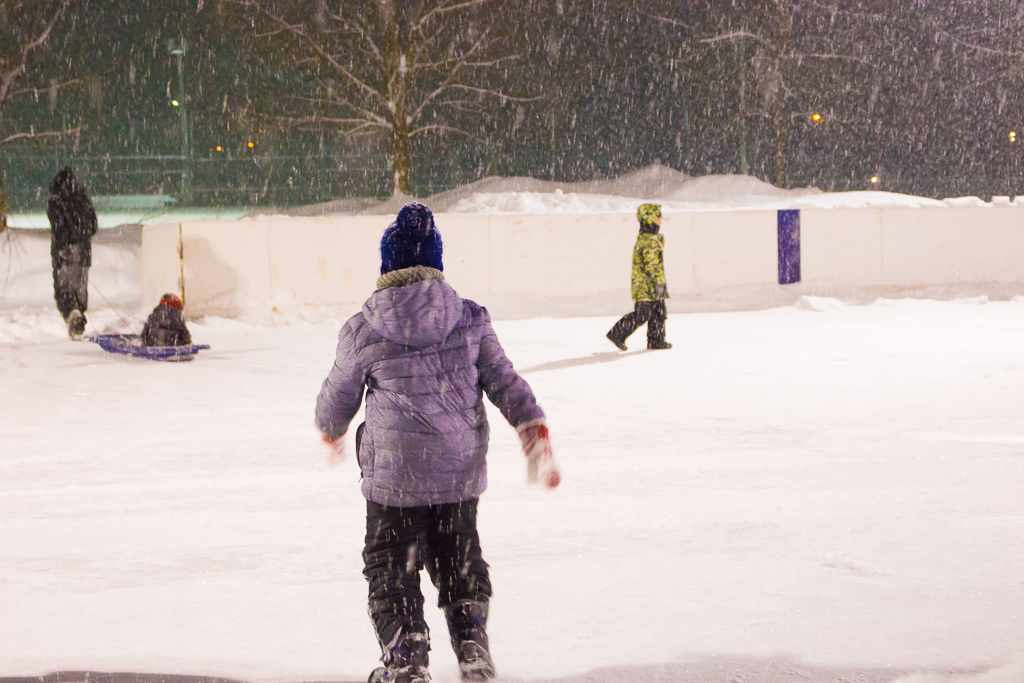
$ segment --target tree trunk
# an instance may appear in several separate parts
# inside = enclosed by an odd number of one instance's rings
[[[739,112],[737,121],[738,127],[740,166],[740,174],[749,175],[749,167],[747,147],[748,134],[747,113],[747,71],[746,46],[745,41],[741,40],[737,42],[736,52],[739,81]]]
[[[410,180],[412,164],[411,153],[411,147],[407,117],[407,106],[405,92],[401,92],[395,100],[395,118],[393,126],[393,170],[394,174],[393,195],[411,196],[411,184]]]
[[[770,109],[770,117],[773,140],[772,176],[771,181],[773,185],[783,188],[788,186],[786,139],[785,100],[785,86],[784,69],[786,52],[788,48],[789,26],[789,18],[785,0],[774,0],[772,41],[773,49],[774,86],[775,90]]]
[[[0,234],[7,229],[7,218],[8,206],[3,186],[2,175],[0,175]]]
[[[384,5],[386,24],[384,46],[384,57],[388,78],[387,98],[391,117],[393,151],[393,195],[411,195],[411,170],[412,166],[408,101],[412,49],[410,45],[404,45],[399,32],[398,18],[393,7],[389,3]],[[411,43],[411,38],[404,42]]]

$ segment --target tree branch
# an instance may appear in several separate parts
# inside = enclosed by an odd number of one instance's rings
[[[796,56],[803,58],[833,59],[855,61],[872,67],[877,69],[878,65],[866,59],[849,55],[826,54],[820,53],[800,53]]]
[[[61,88],[78,83],[84,82],[84,79],[72,79],[72,80],[41,88],[37,87],[27,88],[9,93],[5,101],[9,101],[22,95],[30,94],[34,94],[38,96],[39,93],[48,92],[52,88],[60,89]]]
[[[463,84],[453,84],[448,87],[454,90],[463,90],[497,98],[503,101],[520,102],[530,102],[537,101],[545,99],[541,96],[527,97],[523,97],[508,95],[499,91],[490,89],[471,86]]]
[[[425,96],[410,118],[410,122],[414,122],[418,120],[425,108],[435,99],[454,83],[456,78],[464,63],[484,44],[488,37],[492,27],[488,27],[474,45],[464,54],[460,56],[456,64],[452,68],[444,82],[432,92]]]
[[[409,133],[410,138],[422,133],[434,131],[443,133],[447,132],[460,134],[485,144],[487,144],[486,140],[467,131],[455,127],[442,124],[434,124],[417,127]]]
[[[0,82],[0,103],[7,101],[9,97],[9,91],[13,82],[26,71],[29,54],[45,42],[70,0],[61,0],[58,8],[40,35],[23,46],[20,55],[21,59],[18,66],[4,74]]]
[[[333,15],[332,13],[331,17],[341,23],[343,27],[363,38],[369,47],[371,53],[379,64],[384,64],[384,58],[379,48],[370,35],[362,26],[352,23],[340,15]]]
[[[0,146],[4,145],[16,139],[35,139],[49,137],[56,137],[78,133],[86,128],[84,125],[62,131],[57,131],[37,132],[31,131],[27,133],[17,133],[0,140]]]
[[[696,42],[710,44],[727,40],[733,40],[739,38],[749,38],[766,45],[771,45],[771,43],[760,36],[741,29],[742,30],[733,31],[729,33],[716,36],[710,38],[700,39]]]
[[[340,74],[351,84],[361,91],[382,103],[387,99],[377,90],[360,79],[336,60],[325,48],[308,35],[304,24],[299,24],[293,27],[282,18],[265,9],[260,8],[260,12],[285,28],[301,42],[305,44],[315,52],[331,67]]]
[[[1004,56],[1011,56],[1018,57],[1024,55],[1024,52],[1018,51],[1009,51],[999,50],[966,42],[945,31],[939,30],[936,34],[945,36],[954,42],[964,47],[988,54],[992,54]]]
[[[344,94],[340,93],[335,93],[331,87],[320,79],[316,79],[321,88],[329,92],[324,99],[326,99],[334,105],[348,107],[360,114],[365,118],[381,124],[390,125],[390,123],[386,117],[380,115],[373,111],[356,104]],[[312,101],[319,102],[318,101],[308,97],[308,101]]]
[[[642,13],[640,15],[656,21],[669,24],[673,26],[686,28],[687,29],[693,30],[694,27],[681,21],[667,17],[656,15]]]
[[[496,66],[505,61],[514,61],[522,56],[518,54],[514,54],[495,58],[488,61],[466,62],[462,65],[468,68],[471,67],[475,68]],[[445,61],[435,62],[417,63],[412,70],[427,69],[440,69],[446,67],[454,62],[460,61],[456,59],[443,60]]]
[[[416,28],[419,30],[436,17],[440,17],[448,13],[487,3],[492,0],[455,0],[453,4],[442,4],[434,8],[425,14],[417,21]]]
[[[371,121],[364,118],[350,118],[328,117],[316,115],[304,117],[273,116],[274,120],[284,123],[299,125],[307,124],[316,125],[327,123],[334,124],[349,125],[354,126],[352,130],[356,130],[367,127],[373,127],[390,129],[390,124]]]

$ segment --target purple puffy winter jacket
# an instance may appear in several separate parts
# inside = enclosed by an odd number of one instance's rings
[[[379,504],[404,507],[450,503],[477,497],[486,489],[486,458],[489,430],[482,398],[485,392],[513,427],[545,417],[526,381],[516,373],[498,341],[485,308],[462,298],[442,279],[428,279],[404,286],[377,290],[341,329],[335,363],[323,385],[316,403],[316,425],[329,438],[346,433],[366,391],[365,425],[357,455],[363,478],[361,491],[368,500]]]

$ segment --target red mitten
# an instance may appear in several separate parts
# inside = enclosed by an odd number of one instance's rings
[[[329,447],[328,464],[332,466],[338,465],[345,459],[344,434],[340,436],[332,439],[326,435],[322,435],[322,441]]]
[[[532,484],[539,482],[546,488],[556,488],[560,483],[560,474],[554,460],[547,427],[544,422],[522,425],[517,429],[527,461],[527,468],[528,482]]]

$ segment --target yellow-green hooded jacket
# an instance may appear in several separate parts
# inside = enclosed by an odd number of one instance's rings
[[[660,234],[640,233],[634,247],[632,262],[632,298],[636,301],[655,301],[665,298],[664,291],[659,297],[656,285],[666,285],[663,258],[664,236]]]

